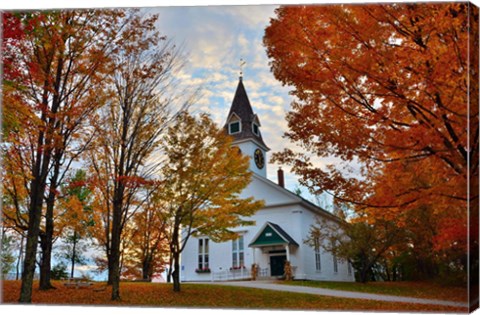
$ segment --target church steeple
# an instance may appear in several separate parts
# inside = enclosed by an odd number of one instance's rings
[[[227,133],[234,137],[235,141],[250,139],[256,141],[267,150],[269,150],[263,140],[260,129],[261,125],[258,116],[254,113],[244,86],[242,77],[240,77],[237,87],[227,119],[225,127]],[[239,121],[239,125],[235,123]]]
[[[261,125],[258,116],[254,113],[245,89],[242,76],[240,76],[236,91],[230,108],[224,128],[227,133],[234,138],[233,144],[239,147],[243,154],[249,155],[251,158],[251,170],[260,175],[266,177],[266,153],[269,149],[264,142],[262,136],[260,129]]]

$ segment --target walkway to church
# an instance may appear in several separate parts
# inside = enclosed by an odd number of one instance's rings
[[[301,293],[321,295],[345,298],[363,299],[384,301],[391,302],[399,302],[423,304],[438,305],[460,307],[468,307],[467,303],[430,299],[396,296],[377,294],[364,293],[348,291],[335,290],[319,288],[315,288],[302,286],[283,285],[272,281],[234,281],[230,282],[209,282],[209,284],[214,284],[232,286],[237,286],[261,289]]]

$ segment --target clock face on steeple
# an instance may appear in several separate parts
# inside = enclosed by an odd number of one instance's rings
[[[256,149],[254,152],[254,159],[256,166],[260,169],[262,169],[263,168],[265,164],[263,152],[259,149]]]

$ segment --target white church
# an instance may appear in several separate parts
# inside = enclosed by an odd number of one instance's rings
[[[220,281],[246,279],[251,279],[251,268],[254,263],[257,267],[257,279],[270,279],[279,278],[284,275],[284,266],[286,261],[290,262],[294,279],[341,281],[354,281],[353,269],[348,262],[339,260],[318,246],[313,247],[303,243],[308,237],[311,225],[315,223],[318,216],[334,224],[341,220],[336,216],[284,188],[283,170],[278,170],[278,184],[267,179],[267,160],[266,155],[269,150],[262,137],[259,117],[254,113],[250,103],[241,76],[236,91],[225,126],[225,131],[234,138],[233,144],[239,148],[243,154],[250,156],[250,169],[253,173],[252,181],[240,195],[244,198],[253,197],[257,200],[264,200],[265,206],[248,219],[255,222],[253,226],[241,227],[234,231],[240,236],[236,240],[218,243],[212,241],[206,236],[190,237],[181,256],[181,269],[180,278],[181,282],[196,281]]]

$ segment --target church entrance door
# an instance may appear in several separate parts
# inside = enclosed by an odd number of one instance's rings
[[[271,276],[282,276],[284,273],[284,266],[286,259],[286,255],[282,255],[280,256],[270,256],[270,260]]]

